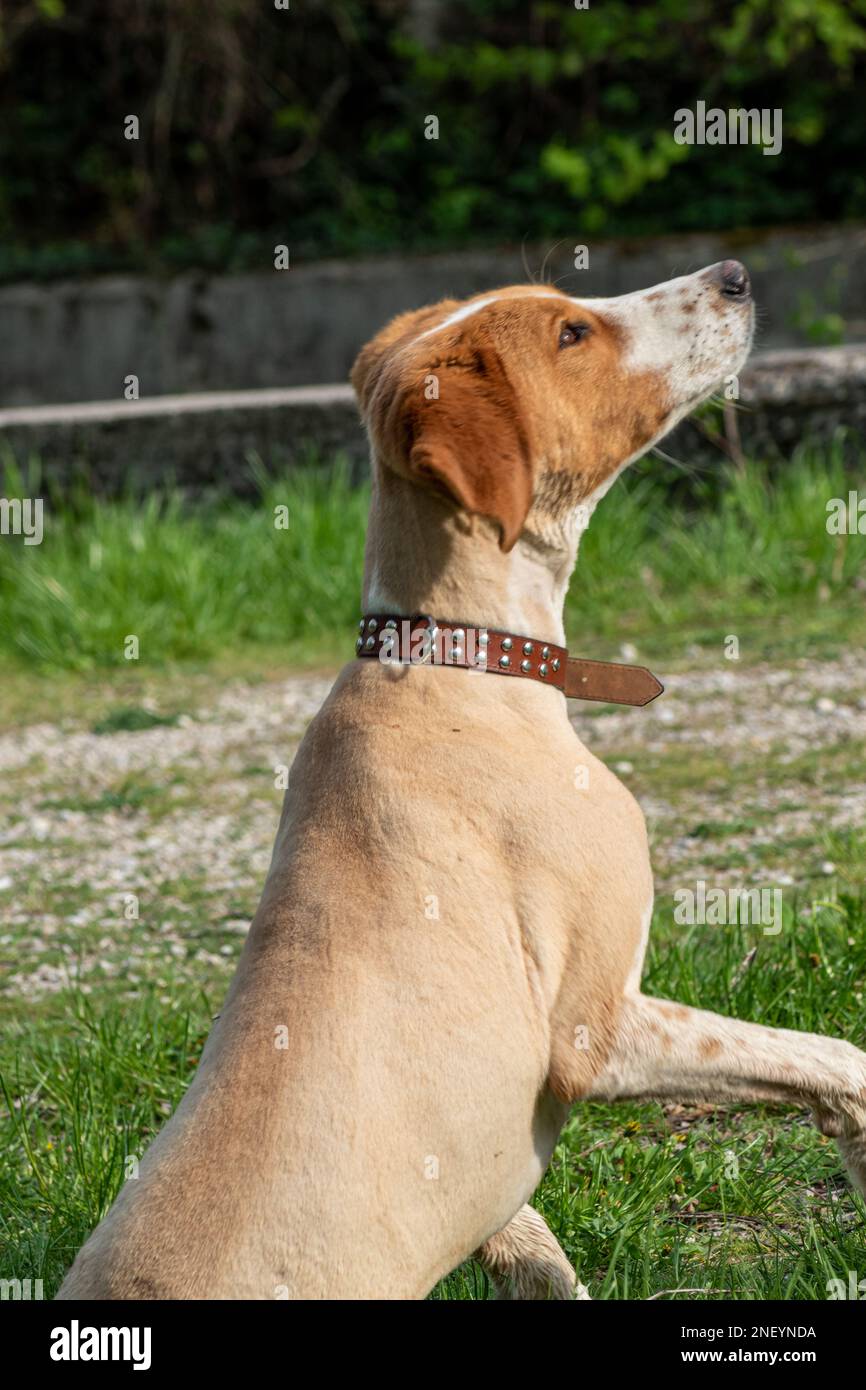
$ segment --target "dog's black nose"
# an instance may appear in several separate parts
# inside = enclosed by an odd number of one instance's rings
[[[749,275],[744,265],[737,260],[726,260],[720,264],[719,273],[721,293],[726,297],[733,298],[747,298],[750,294],[751,288]]]

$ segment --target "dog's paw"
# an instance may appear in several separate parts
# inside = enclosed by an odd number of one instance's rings
[[[861,1130],[856,1136],[841,1135],[837,1140],[840,1152],[852,1183],[862,1196],[866,1199],[866,1130]]]

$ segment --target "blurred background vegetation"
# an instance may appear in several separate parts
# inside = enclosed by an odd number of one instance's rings
[[[282,11],[266,0],[3,0],[0,4],[0,278],[42,277],[122,269],[167,273],[188,266],[216,269],[259,267],[284,240],[298,258],[481,245],[561,235],[564,213],[588,235],[625,235],[856,218],[866,215],[866,0],[609,0],[578,11],[566,0],[305,0]],[[721,160],[712,147],[679,147],[673,141],[673,112],[700,99],[711,105],[784,108],[784,158],[763,158],[754,147],[732,147]],[[140,139],[124,139],[124,118],[139,116]],[[439,140],[424,138],[425,116],[439,117]]]

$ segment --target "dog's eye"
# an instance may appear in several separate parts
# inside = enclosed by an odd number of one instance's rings
[[[559,347],[562,348],[581,342],[591,331],[590,326],[585,323],[571,323],[563,326],[560,333],[559,342]]]

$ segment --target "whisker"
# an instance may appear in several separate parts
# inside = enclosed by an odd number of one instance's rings
[[[693,475],[710,471],[712,465],[699,462],[695,460],[685,461],[674,457],[666,453],[656,445],[648,453],[675,467],[684,474]]]
[[[529,266],[526,255],[526,243],[529,235],[528,231],[524,236],[521,245],[521,256],[523,267],[529,283],[536,284],[537,282]]]
[[[547,283],[544,278],[548,262],[553,253],[564,243],[565,238],[562,238],[551,247],[546,254],[543,262],[540,277],[540,281]]]

